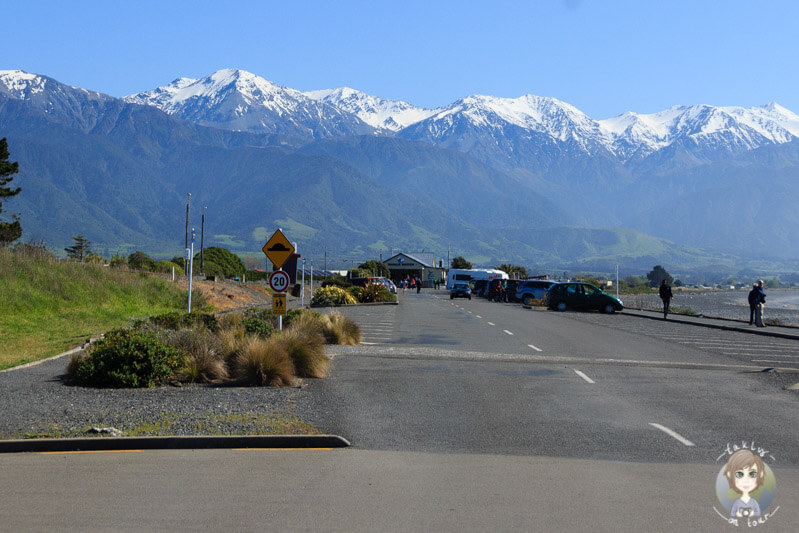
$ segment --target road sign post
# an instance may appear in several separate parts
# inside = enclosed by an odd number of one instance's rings
[[[270,285],[276,292],[273,296],[272,300],[273,304],[273,313],[278,314],[278,322],[279,330],[282,330],[282,318],[286,313],[286,292],[291,277],[284,271],[280,270],[284,263],[291,257],[295,250],[295,248],[282,232],[281,229],[277,229],[267,242],[262,249],[266,256],[273,264],[277,270],[270,276]]]
[[[262,249],[266,256],[273,264],[276,269],[280,269],[286,261],[294,253],[295,249],[279,228],[267,242]]]
[[[272,300],[273,307],[272,308],[273,313],[278,315],[282,320],[282,316],[286,314],[286,294],[282,293],[277,293],[273,295]],[[279,326],[280,329],[282,329],[282,321],[281,319]]]

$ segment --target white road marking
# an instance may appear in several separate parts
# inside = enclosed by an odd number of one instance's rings
[[[591,384],[594,384],[595,382],[585,374],[579,370],[575,369],[574,368],[574,372],[579,376],[586,381]]]
[[[542,352],[543,350],[531,344],[528,345],[528,346],[533,349],[539,352]]]
[[[479,315],[476,315],[475,314],[476,318],[480,319],[483,318]]]
[[[757,359],[753,359],[752,362],[759,362],[778,363],[782,363],[795,364],[798,362],[794,360],[771,360]]]
[[[650,423],[648,424],[664,432],[677,440],[686,446],[695,446],[695,444],[689,440],[672,430],[662,425],[655,423]]]
[[[488,321],[487,323],[492,326],[494,326],[496,325],[492,322]]]
[[[514,334],[508,330],[503,330],[505,333],[512,336]]]

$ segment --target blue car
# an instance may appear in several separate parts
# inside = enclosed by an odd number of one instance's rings
[[[454,284],[450,292],[450,299],[459,298],[459,297],[471,299],[471,289],[468,283],[463,282],[459,282]]]

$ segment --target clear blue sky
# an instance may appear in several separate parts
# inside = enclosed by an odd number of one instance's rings
[[[753,106],[775,101],[799,114],[799,2],[735,0],[699,1],[534,0],[530,1],[304,1],[300,0],[264,1],[48,1],[4,2],[0,69],[19,69],[52,77],[64,83],[117,96],[149,90],[181,76],[201,77],[222,68],[242,68],[286,87],[304,90],[349,86],[382,97],[405,100],[423,107],[439,107],[472,93],[513,98],[525,94],[551,96],[572,104],[597,120],[629,111],[651,113],[676,105],[700,104]]]

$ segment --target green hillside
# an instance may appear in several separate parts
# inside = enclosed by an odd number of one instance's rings
[[[16,252],[0,247],[0,337],[4,340],[0,345],[0,369],[48,357],[80,344],[87,339],[113,328],[128,325],[130,319],[183,309],[186,301],[186,293],[170,282],[144,273],[130,273],[96,265],[62,261],[40,248],[28,247]]]

